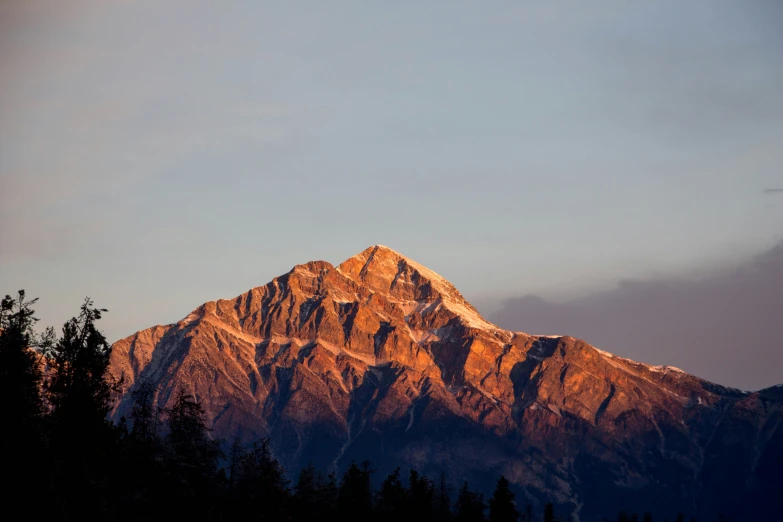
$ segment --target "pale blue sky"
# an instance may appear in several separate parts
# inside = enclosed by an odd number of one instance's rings
[[[311,259],[324,259],[335,264],[373,244],[385,244],[440,272],[478,304],[531,292],[555,299],[613,284],[618,280],[718,267],[765,250],[782,239],[783,198],[762,189],[783,186],[783,11],[780,2],[703,0],[529,2],[365,1],[346,2],[44,1],[15,0],[0,3],[0,293],[23,288],[42,299],[38,307],[43,324],[59,324],[75,312],[85,294],[110,311],[101,322],[111,341],[153,324],[176,321],[205,300],[237,295]]]

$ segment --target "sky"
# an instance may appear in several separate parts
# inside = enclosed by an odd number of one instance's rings
[[[783,240],[783,164],[783,4],[775,0],[486,2],[436,1],[227,2],[144,0],[0,0],[0,293],[23,289],[36,297],[41,325],[58,325],[76,313],[85,295],[110,311],[100,320],[111,342],[151,325],[175,322],[204,301],[237,295],[311,259],[338,263],[371,245],[385,244],[444,275],[485,313],[494,313],[515,299],[533,295],[560,304],[617,288],[618,282],[716,274],[751,261]],[[751,388],[772,383],[752,370],[740,385]],[[696,366],[685,369],[710,378],[712,370]],[[759,369],[770,362],[755,351]]]

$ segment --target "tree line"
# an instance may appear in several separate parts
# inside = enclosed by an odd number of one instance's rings
[[[185,519],[217,521],[244,520],[303,522],[338,520],[342,522],[391,521],[476,522],[564,522],[571,519],[569,513],[557,513],[554,504],[548,502],[541,513],[534,513],[531,504],[520,505],[507,478],[500,476],[489,499],[466,483],[453,492],[442,475],[436,481],[413,470],[395,470],[374,487],[372,462],[351,462],[341,474],[324,472],[311,465],[301,470],[292,481],[273,454],[268,439],[261,439],[248,448],[237,441],[230,445],[211,436],[201,404],[182,390],[176,395],[171,408],[163,410],[156,406],[154,387],[143,383],[135,387],[130,415],[115,424],[107,418],[120,384],[108,375],[110,345],[95,324],[107,310],[96,308],[90,298],[84,301],[77,315],[64,324],[59,337],[51,327],[38,335],[33,328],[37,320],[32,307],[38,299],[28,300],[23,290],[14,297],[6,295],[0,306],[0,446],[3,462],[2,513],[20,513],[31,519],[144,521]],[[652,516],[620,513],[617,522],[652,522]],[[685,522],[680,514],[675,522]]]

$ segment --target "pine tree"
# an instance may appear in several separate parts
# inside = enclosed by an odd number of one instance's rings
[[[315,522],[321,520],[332,520],[334,516],[337,489],[334,474],[326,476],[311,464],[301,470],[296,484],[294,488],[292,514],[295,520],[303,522]]]
[[[460,490],[455,504],[454,517],[456,522],[483,522],[485,519],[485,513],[486,505],[483,500],[483,494],[469,489],[467,481]]]
[[[79,316],[71,319],[63,326],[61,339],[46,352],[52,368],[52,376],[47,386],[47,397],[52,407],[52,417],[55,423],[70,427],[79,426],[81,440],[85,440],[85,436],[100,436],[111,425],[106,416],[111,406],[112,392],[117,390],[117,383],[112,383],[107,373],[111,349],[103,334],[96,328],[96,322],[106,310],[94,308],[91,300],[87,297],[81,307]]]
[[[234,485],[238,492],[240,512],[246,516],[250,514],[250,518],[264,519],[273,522],[285,519],[290,506],[290,497],[289,482],[282,467],[272,454],[269,438],[265,438],[253,444],[252,448],[243,457],[238,468],[238,475]]]
[[[31,307],[38,299],[26,301],[24,290],[20,290],[16,298],[7,295],[0,304],[0,405],[5,425],[14,427],[14,430],[0,430],[1,450],[6,453],[17,448],[7,446],[11,441],[4,436],[18,434],[22,437],[30,437],[38,428],[38,422],[42,413],[41,385],[42,375],[39,354],[31,349],[36,343],[32,327],[37,320]]]
[[[173,498],[168,508],[168,516],[183,518],[194,517],[204,519],[213,515],[216,508],[217,498],[220,488],[220,476],[218,472],[218,463],[222,455],[218,441],[211,439],[206,424],[204,411],[200,403],[191,396],[180,391],[176,397],[174,405],[169,412],[168,425],[168,433],[165,439],[165,447],[164,472],[170,485],[168,494]]]
[[[121,434],[120,439],[121,458],[117,465],[122,471],[111,488],[119,493],[118,505],[122,507],[115,513],[119,520],[140,520],[148,518],[150,513],[159,511],[159,506],[165,504],[168,493],[168,484],[165,478],[165,469],[163,463],[165,452],[165,447],[158,431],[160,411],[154,405],[154,388],[145,382],[137,385],[132,393],[133,404],[131,412],[131,428],[127,429],[124,416],[120,421]]]
[[[412,518],[420,520],[432,520],[433,504],[435,496],[434,491],[434,486],[431,480],[420,474],[415,470],[411,470],[409,474],[409,498],[407,511]]]
[[[319,503],[322,507],[320,520],[333,520],[338,508],[339,490],[336,474],[333,470],[325,478],[323,485],[320,489],[319,496]]]
[[[397,520],[402,517],[405,512],[409,494],[402,482],[400,478],[401,472],[399,466],[383,481],[377,495],[376,503],[379,519],[382,521],[392,521]]]
[[[489,518],[490,522],[516,522],[519,518],[520,514],[515,505],[515,495],[510,489],[509,481],[502,475],[498,481],[493,495],[489,502],[489,507],[490,513]]]
[[[131,413],[131,436],[138,441],[154,441],[158,438],[159,420],[159,412],[155,405],[155,388],[148,382],[141,382],[135,386],[131,394],[133,402]]]
[[[553,502],[548,502],[545,506],[544,510],[544,514],[543,521],[546,522],[555,522],[554,507],[552,503]]]
[[[15,299],[7,295],[0,304],[0,414],[3,420],[3,427],[0,431],[0,451],[3,456],[3,473],[7,480],[3,491],[7,499],[5,508],[28,507],[33,497],[37,496],[36,489],[40,481],[40,467],[42,463],[42,423],[43,407],[41,393],[42,376],[40,354],[31,348],[38,343],[32,328],[37,320],[31,307],[38,299],[26,300],[24,291],[20,290]]]
[[[533,522],[533,514],[532,505],[529,503],[526,504],[526,509],[524,515],[522,515],[522,518],[523,522]]]
[[[360,467],[352,461],[342,477],[338,497],[338,511],[340,520],[348,522],[364,522],[372,514],[372,498],[371,477],[373,470],[369,461],[364,461]]]
[[[446,484],[445,474],[441,473],[437,494],[434,505],[433,521],[438,522],[446,522],[450,521],[452,516],[450,503],[449,492],[448,488]]]
[[[235,487],[239,472],[240,464],[246,453],[240,442],[239,438],[236,436],[229,450],[228,461],[228,483],[229,493],[232,494],[235,492]]]
[[[113,393],[117,388],[117,383],[112,382],[107,373],[111,348],[102,333],[97,329],[96,322],[106,310],[94,308],[91,300],[87,297],[81,307],[80,314],[64,324],[61,339],[46,349],[47,361],[51,368],[51,376],[45,384],[46,397],[50,407],[48,418],[50,449],[50,467],[52,474],[47,483],[51,485],[50,504],[65,517],[78,516],[85,518],[107,518],[111,516],[108,512],[110,500],[115,491],[110,488],[111,474],[118,471],[110,465],[116,457],[117,443],[119,432],[107,418]]]
[[[292,507],[292,513],[295,519],[302,522],[311,522],[318,519],[320,513],[323,508],[320,501],[320,497],[321,489],[325,480],[320,472],[310,463],[307,467],[303,468],[300,472],[294,488]]]

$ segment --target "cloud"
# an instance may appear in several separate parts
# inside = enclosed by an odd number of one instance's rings
[[[508,300],[499,311],[487,315],[490,320],[505,328],[537,334],[558,334],[575,336],[618,355],[649,363],[676,366],[696,375],[721,384],[747,389],[757,389],[783,382],[783,243],[734,267],[717,273],[620,282],[615,288],[560,303],[530,295]]]
[[[763,192],[767,194],[779,193],[783,193],[783,188],[768,188],[763,190]]]

